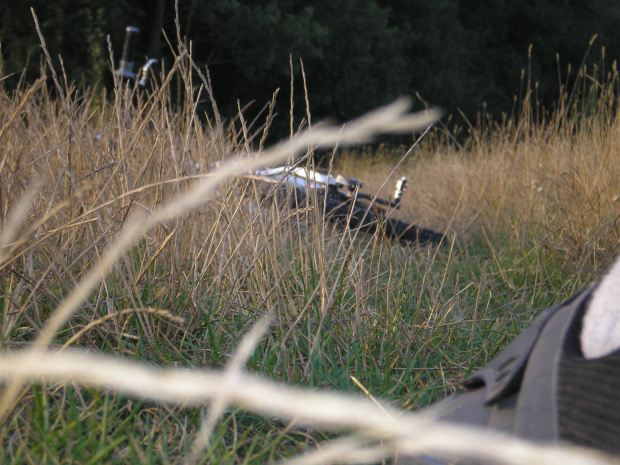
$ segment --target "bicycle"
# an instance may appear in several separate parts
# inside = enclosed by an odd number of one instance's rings
[[[371,235],[378,231],[389,239],[405,243],[433,244],[437,245],[445,243],[444,239],[445,235],[432,230],[414,225],[392,217],[391,210],[401,208],[403,196],[408,186],[408,178],[402,177],[396,181],[393,199],[386,199],[364,193],[359,190],[368,186],[358,179],[338,174],[323,173],[307,167],[290,167],[282,166],[256,171],[244,177],[258,183],[258,188],[263,199],[285,192],[290,207],[296,209],[312,205],[323,209],[324,218],[331,223],[345,226],[353,230],[358,230]]]
[[[258,183],[263,199],[278,192],[286,192],[291,208],[298,209],[313,203],[323,207],[323,215],[328,222],[347,226],[352,230],[358,230],[371,235],[378,231],[391,240],[396,240],[402,243],[432,244],[437,245],[446,243],[444,234],[408,223],[390,216],[388,209],[400,209],[403,195],[407,189],[408,181],[407,177],[401,177],[396,183],[394,195],[392,200],[369,195],[359,190],[367,186],[360,180],[342,175],[325,174],[310,168],[280,166],[250,173],[244,176]],[[146,85],[150,69],[158,60],[149,59],[137,75],[133,73],[135,50],[139,31],[137,27],[127,26],[121,61],[115,73],[123,82],[135,83],[142,88]]]

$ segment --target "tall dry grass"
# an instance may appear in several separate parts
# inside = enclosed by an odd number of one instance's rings
[[[536,310],[592,278],[593,270],[583,268],[565,288],[566,271],[544,251],[564,253],[567,231],[558,228],[560,215],[571,219],[570,229],[595,238],[598,248],[611,244],[610,227],[584,230],[585,220],[604,225],[616,204],[599,201],[600,211],[579,211],[589,203],[562,204],[600,189],[612,167],[580,172],[588,143],[614,144],[603,135],[616,129],[615,117],[592,126],[510,129],[478,136],[470,150],[424,144],[406,168],[413,182],[403,216],[449,232],[452,244],[444,249],[405,247],[388,242],[379,232],[370,238],[325,225],[317,208],[293,210],[275,200],[265,204],[252,184],[233,176],[253,166],[311,155],[314,148],[366,142],[378,133],[426,128],[434,114],[408,116],[401,102],[339,128],[319,124],[272,148],[261,145],[272,115],[268,107],[262,122],[222,121],[213,102],[204,116],[203,101],[210,102],[210,83],[181,44],[176,62],[161,84],[146,92],[118,84],[112,97],[43,79],[10,92],[0,87],[0,277],[2,284],[0,447],[3,463],[78,462],[139,463],[242,463],[292,459],[300,463],[378,461],[405,454],[434,453],[483,457],[508,463],[609,463],[604,457],[584,451],[531,444],[470,429],[438,424],[432,418],[408,412],[450,392],[455,381],[466,371],[485,362],[531,319]],[[555,171],[566,167],[555,158],[570,152],[574,169],[553,192]],[[528,175],[514,169],[540,157],[535,190]],[[583,253],[565,264],[594,263],[599,256]],[[365,398],[323,391],[356,390],[361,386]],[[541,208],[543,196],[553,214]],[[545,239],[550,246],[532,246]]]
[[[620,151],[619,124],[617,109],[618,74],[614,63],[610,73],[601,77],[596,67],[590,74],[584,66],[571,82],[565,84],[556,109],[552,112],[543,112],[535,98],[535,88],[530,88],[522,102],[519,116],[470,128],[470,136],[463,146],[444,134],[440,130],[409,159],[399,174],[409,177],[411,185],[402,215],[407,218],[418,218],[423,224],[442,230],[452,230],[463,240],[468,241],[487,236],[504,247],[522,249],[532,246],[527,242],[535,241],[572,271],[581,272],[584,268],[595,269],[617,254],[620,232],[617,222],[620,212],[620,166],[617,155]],[[384,156],[360,155],[353,150],[337,162],[337,167],[379,185],[398,153],[384,149]]]

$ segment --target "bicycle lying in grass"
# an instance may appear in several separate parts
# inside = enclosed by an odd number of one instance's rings
[[[388,239],[396,240],[402,243],[441,244],[444,238],[443,234],[390,217],[391,210],[400,208],[403,195],[407,189],[407,177],[401,177],[396,183],[393,199],[385,199],[367,194],[359,190],[368,186],[359,180],[339,174],[322,173],[308,167],[279,167],[255,171],[243,177],[254,180],[263,201],[271,196],[284,193],[291,208],[296,209],[312,205],[321,209],[323,216],[328,222],[347,226],[352,230],[358,230],[371,235],[378,232]],[[135,50],[138,32],[137,28],[129,26],[126,30],[123,52],[119,68],[114,73],[125,82],[136,83],[143,88],[147,81],[150,68],[157,60],[149,59],[137,75],[133,71]]]
[[[378,231],[387,238],[397,240],[403,243],[438,244],[442,243],[444,235],[432,230],[413,225],[390,216],[390,210],[400,208],[403,195],[407,189],[408,178],[402,176],[396,183],[393,199],[385,199],[367,194],[360,191],[365,186],[361,180],[337,174],[323,173],[307,167],[278,167],[257,171],[245,177],[254,180],[263,199],[285,192],[291,208],[301,208],[312,206],[318,207],[328,222],[347,226],[352,230],[358,230],[371,235]]]

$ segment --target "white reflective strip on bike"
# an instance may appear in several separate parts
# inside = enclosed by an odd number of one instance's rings
[[[296,176],[307,179],[313,181],[318,184],[325,185],[330,185],[337,186],[338,184],[334,178],[330,175],[323,174],[316,171],[303,168],[297,168],[293,170],[293,174]]]

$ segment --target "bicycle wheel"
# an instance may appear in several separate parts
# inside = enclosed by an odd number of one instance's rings
[[[431,244],[438,245],[447,243],[444,240],[445,235],[429,229],[410,224],[400,220],[392,218],[388,218],[383,221],[383,225],[386,235],[390,238],[398,240],[403,243],[408,243]]]
[[[430,229],[420,227],[394,218],[384,217],[384,211],[365,202],[353,199],[338,191],[327,192],[327,196],[324,200],[326,219],[329,221],[347,224],[350,229],[358,229],[368,234],[374,234],[379,228],[389,240],[396,240],[404,244],[408,243],[429,244],[438,245],[444,243],[444,235]]]

